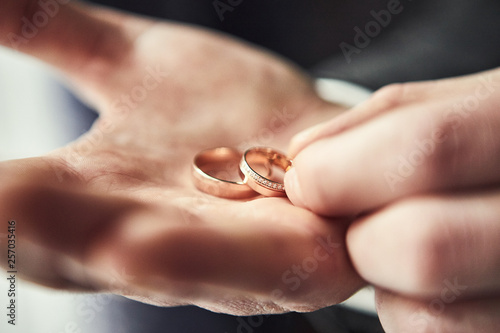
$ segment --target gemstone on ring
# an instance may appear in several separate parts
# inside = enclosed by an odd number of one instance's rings
[[[274,173],[272,173],[273,178],[266,178],[271,176],[264,177],[255,170],[258,165],[269,165],[277,167],[286,173],[292,166],[292,161],[286,157],[286,155],[274,149],[265,147],[255,147],[249,149],[244,153],[240,163],[240,169],[245,178],[247,184],[255,191],[266,196],[286,196],[285,188],[282,179],[277,180]]]

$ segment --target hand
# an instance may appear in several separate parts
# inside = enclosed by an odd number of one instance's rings
[[[0,221],[16,220],[20,254],[19,271],[28,279],[51,287],[113,292],[158,305],[194,304],[216,311],[240,314],[270,313],[293,310],[306,311],[343,301],[364,283],[351,266],[345,247],[345,220],[324,218],[292,205],[286,199],[260,198],[246,202],[226,200],[202,194],[193,187],[190,177],[190,166],[193,156],[202,149],[219,146],[243,147],[255,144],[283,148],[294,133],[343,110],[319,99],[306,76],[285,61],[229,37],[177,24],[153,21],[99,8],[73,4],[58,7],[58,12],[34,37],[24,36],[20,16],[31,18],[41,7],[27,5],[28,1],[1,1],[5,9],[0,15],[0,42],[54,65],[77,93],[101,112],[91,131],[77,141],[44,157],[0,163]],[[0,246],[6,249],[6,240],[3,236]]]
[[[296,136],[291,147],[295,168],[285,175],[288,198],[295,204],[326,216],[344,215],[359,216],[348,229],[347,240],[349,253],[355,267],[362,277],[377,287],[378,311],[387,332],[497,332],[500,322],[500,272],[498,268],[500,257],[500,130],[500,69],[466,77],[429,82],[392,85],[375,93],[371,99],[352,110],[330,121],[307,130]]]

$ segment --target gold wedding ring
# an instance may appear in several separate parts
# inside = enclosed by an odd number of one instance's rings
[[[259,194],[272,197],[281,196],[286,196],[283,180],[284,173],[292,167],[292,161],[282,153],[271,148],[261,147],[250,148],[243,154],[236,149],[225,147],[207,149],[197,154],[194,159],[192,169],[192,176],[195,186],[201,191],[219,197],[231,199],[244,199],[253,197]],[[272,168],[283,171],[276,173]]]
[[[283,175],[287,171],[292,167],[292,161],[289,159],[282,153],[271,148],[261,147],[255,147],[250,149],[249,149],[244,153],[240,163],[240,169],[245,177],[244,181],[255,191],[265,196],[269,196],[273,197],[280,196],[286,196],[285,188],[282,175],[276,175],[274,171],[269,175],[264,176],[260,174],[258,168],[263,165],[270,165],[272,171],[272,166],[277,167],[283,171]]]
[[[208,149],[197,154],[194,159],[192,169],[192,176],[195,186],[201,191],[216,196],[231,199],[243,199],[252,197],[258,194],[242,180],[235,181],[234,178],[241,178],[238,171],[238,165],[242,158],[242,153],[236,149],[224,147]]]

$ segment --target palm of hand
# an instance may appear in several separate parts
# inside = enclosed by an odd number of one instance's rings
[[[25,252],[36,250],[38,254],[25,261],[23,270],[26,277],[46,285],[111,291],[160,305],[195,304],[218,311],[242,314],[296,310],[311,310],[343,300],[362,284],[349,262],[344,244],[345,223],[330,221],[291,205],[286,199],[260,198],[246,202],[225,200],[202,194],[194,188],[189,178],[190,164],[195,153],[208,147],[264,144],[282,148],[295,132],[341,110],[329,105],[327,114],[318,112],[326,107],[313,92],[310,84],[299,72],[275,58],[228,39],[190,28],[138,22],[135,39],[125,51],[114,63],[96,57],[83,68],[65,71],[77,90],[101,111],[101,116],[89,133],[77,141],[42,158],[5,162],[1,167],[8,184],[1,193],[3,218],[20,220],[19,234],[26,242]]]

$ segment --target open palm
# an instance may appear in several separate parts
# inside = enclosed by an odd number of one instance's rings
[[[307,77],[282,60],[225,36],[175,24],[155,22],[102,9],[76,5],[66,5],[36,37],[19,46],[20,50],[35,56],[59,69],[77,93],[101,113],[91,130],[78,140],[43,157],[0,163],[0,220],[18,220],[18,236],[23,243],[19,270],[26,278],[48,286],[112,292],[158,305],[194,304],[217,311],[240,314],[279,312],[291,310],[308,311],[344,300],[364,284],[351,267],[344,244],[346,222],[326,219],[291,205],[286,198],[259,198],[245,202],[226,200],[204,194],[195,189],[190,179],[190,167],[194,155],[202,149],[220,146],[247,147],[251,145],[268,145],[283,149],[294,133],[340,112],[340,108],[321,101],[315,94]],[[28,11],[24,0],[6,9],[7,24],[0,26],[0,43],[11,47],[8,34],[17,31],[20,35],[19,16],[33,14],[33,5]]]

